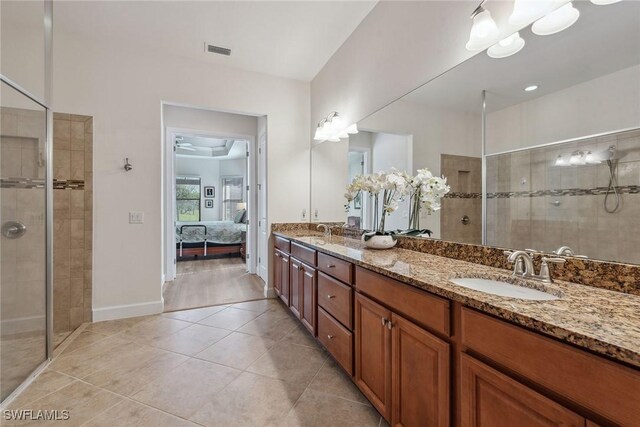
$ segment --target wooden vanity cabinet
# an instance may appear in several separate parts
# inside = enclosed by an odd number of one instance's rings
[[[302,276],[299,283],[301,288],[300,291],[300,296],[301,300],[300,307],[301,308],[300,317],[302,324],[311,332],[313,336],[317,335],[317,270],[303,263],[301,266],[301,274]]]
[[[449,375],[450,353],[449,344],[404,318],[361,294],[355,294],[355,321],[356,359],[355,382],[384,418],[391,422],[393,426],[449,426]]]
[[[290,270],[289,264],[290,262],[290,258],[288,254],[278,249],[274,249],[274,291],[288,307],[289,303],[289,296],[290,292],[289,288],[290,284],[289,282]]]

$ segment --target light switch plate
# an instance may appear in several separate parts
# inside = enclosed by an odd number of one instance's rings
[[[144,222],[144,212],[138,212],[133,211],[129,212],[129,223],[132,224],[143,224]]]

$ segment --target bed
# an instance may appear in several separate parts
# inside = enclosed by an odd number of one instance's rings
[[[177,260],[194,257],[214,257],[217,255],[227,255],[244,257],[244,251],[246,244],[246,234],[247,224],[243,222],[227,221],[204,221],[200,222],[179,222],[176,226],[176,244]]]

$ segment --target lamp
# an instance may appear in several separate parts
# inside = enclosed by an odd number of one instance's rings
[[[576,22],[580,16],[580,12],[574,7],[572,2],[568,3],[538,20],[532,25],[532,33],[539,35],[549,35],[557,33],[568,28]]]
[[[487,51],[488,56],[492,58],[504,58],[513,55],[518,52],[524,47],[525,43],[524,39],[520,37],[519,33],[517,32],[510,36],[500,41],[494,45],[490,47]]]
[[[553,10],[554,6],[558,4],[558,0],[515,0],[513,11],[508,20],[509,24],[516,26],[520,26],[527,25],[533,21],[540,18]]]
[[[591,0],[592,3],[596,5],[607,5],[616,3],[622,1],[620,0]]]
[[[469,39],[466,45],[466,49],[470,51],[480,51],[488,45],[495,43],[498,39],[500,35],[498,28],[489,11],[483,8],[484,0],[474,11],[470,17],[473,21]]]
[[[327,141],[334,142],[338,142],[343,138],[347,138],[350,134],[354,134],[358,133],[357,125],[355,124],[348,125],[345,120],[340,117],[337,112],[334,111],[320,121],[317,126],[313,140],[321,142]]]

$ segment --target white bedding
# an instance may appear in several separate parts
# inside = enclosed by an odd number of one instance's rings
[[[243,223],[235,223],[232,221],[202,221],[200,222],[178,222],[176,226],[176,242],[193,243],[203,242],[206,239],[208,243],[229,244],[242,243],[244,240],[244,235],[246,231],[247,225]],[[206,236],[203,227],[186,227],[182,228],[183,225],[201,225],[206,226]]]

